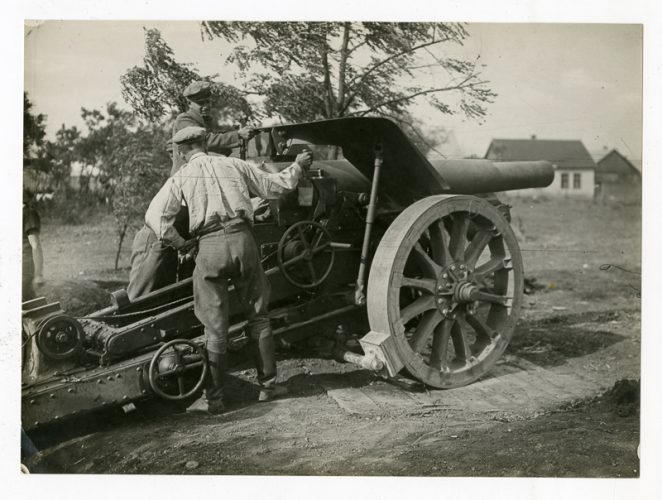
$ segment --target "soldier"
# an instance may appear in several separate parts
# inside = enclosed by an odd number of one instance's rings
[[[173,248],[163,245],[158,239],[155,234],[148,226],[144,225],[136,234],[132,243],[131,262],[131,267],[127,289],[128,298],[132,301],[153,291],[166,286],[175,282],[177,278],[177,253]],[[177,215],[175,224],[181,235],[188,236],[188,212],[184,206]],[[173,142],[169,140],[165,148],[172,160],[173,154]]]
[[[22,301],[32,300],[36,297],[34,285],[41,285],[44,283],[43,274],[43,253],[40,236],[41,224],[40,217],[33,205],[33,194],[24,189],[23,195],[22,223],[23,227],[22,264]]]
[[[197,126],[210,130],[210,125],[209,121],[212,102],[212,84],[205,81],[197,81],[190,84],[183,92],[189,103],[189,110],[178,115],[173,126],[173,137],[179,131],[187,127]],[[239,130],[225,133],[216,133],[209,131],[206,137],[207,151],[228,156],[232,149],[240,146],[240,139],[249,140],[257,132],[251,127],[244,127]],[[181,167],[184,162],[178,152],[176,143],[173,147],[173,166],[171,172],[171,176]]]
[[[269,174],[246,162],[235,158],[209,156],[206,149],[207,131],[200,127],[188,127],[176,133],[173,140],[179,153],[187,163],[170,178],[151,202],[145,217],[147,224],[163,243],[175,248],[181,253],[186,253],[192,248],[192,240],[186,241],[172,226],[182,201],[186,199],[189,209],[189,230],[197,245],[196,265],[193,275],[194,305],[195,314],[204,326],[210,373],[205,389],[205,398],[193,405],[199,410],[212,414],[223,413],[223,374],[227,367],[227,340],[229,324],[228,280],[232,280],[239,301],[248,320],[249,348],[256,365],[260,387],[259,401],[267,401],[287,393],[286,387],[276,385],[276,365],[274,341],[267,313],[268,309],[270,286],[262,268],[258,248],[252,230],[252,209],[249,190],[263,198],[273,199],[295,188],[303,170],[309,168],[313,158],[309,152],[298,155],[294,163],[279,173]]]

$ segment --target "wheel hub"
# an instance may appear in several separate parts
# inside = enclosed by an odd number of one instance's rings
[[[452,264],[443,268],[437,277],[435,295],[437,307],[441,314],[447,317],[461,304],[471,303],[475,301],[475,295],[479,290],[472,278],[472,269],[470,269],[464,264]]]

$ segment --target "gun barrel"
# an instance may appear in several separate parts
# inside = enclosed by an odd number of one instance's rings
[[[531,188],[540,188],[548,186],[554,179],[554,169],[550,162],[543,161],[495,162],[491,160],[478,159],[476,160],[444,160],[431,162],[443,178],[447,181],[450,186],[449,192],[459,194],[473,194]]]

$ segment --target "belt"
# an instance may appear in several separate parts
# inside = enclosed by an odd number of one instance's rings
[[[235,219],[230,219],[224,222],[216,222],[199,229],[194,232],[194,238],[200,238],[209,234],[223,230],[240,226],[247,224],[245,220],[241,218],[233,218]]]

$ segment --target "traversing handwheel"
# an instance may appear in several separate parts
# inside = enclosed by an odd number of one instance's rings
[[[172,401],[177,401],[189,398],[201,389],[208,371],[208,365],[202,347],[189,340],[176,339],[166,343],[157,350],[149,364],[148,373],[148,378],[151,389],[160,397]],[[190,376],[197,369],[201,369],[199,376]]]
[[[294,285],[301,288],[313,288],[320,285],[329,275],[333,266],[335,254],[330,233],[322,224],[314,221],[301,221],[294,224],[287,229],[279,242],[277,250],[277,259],[280,271],[287,280]]]
[[[472,196],[440,195],[423,199],[405,209],[387,229],[373,258],[368,284],[367,305],[371,330],[389,333],[395,338],[398,354],[410,374],[430,386],[438,388],[450,388],[469,384],[489,371],[504,351],[513,333],[519,314],[523,290],[522,260],[516,239],[507,221],[490,203]]]

